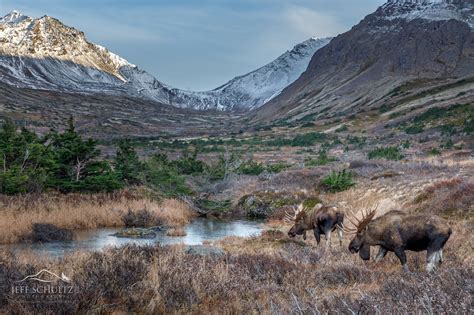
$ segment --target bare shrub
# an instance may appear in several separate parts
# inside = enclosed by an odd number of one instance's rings
[[[145,208],[134,212],[130,208],[127,213],[122,216],[122,220],[126,228],[127,227],[146,227],[160,225],[159,220],[147,209]]]
[[[67,229],[59,228],[52,224],[36,223],[33,224],[31,234],[26,237],[26,241],[37,242],[43,242],[64,241],[68,241],[73,239],[73,232]]]

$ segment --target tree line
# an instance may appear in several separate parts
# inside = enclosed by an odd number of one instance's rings
[[[24,127],[20,128],[10,121],[6,121],[0,129],[0,194],[11,194],[39,193],[49,190],[56,190],[64,193],[77,192],[109,192],[129,186],[146,186],[166,197],[172,197],[193,193],[186,183],[186,177],[196,175],[205,177],[210,181],[222,180],[234,173],[250,175],[258,175],[263,172],[278,173],[289,166],[281,163],[266,166],[251,159],[242,160],[234,154],[222,154],[214,163],[210,162],[206,163],[197,159],[198,150],[191,151],[187,148],[183,150],[180,159],[169,160],[166,154],[159,152],[144,160],[140,160],[131,141],[123,140],[119,142],[116,154],[112,159],[106,159],[102,157],[96,140],[82,137],[76,130],[71,117],[64,132],[51,131],[44,136],[40,136]]]
[[[52,131],[41,137],[24,127],[19,129],[13,122],[7,121],[3,124],[0,130],[0,193],[9,195],[16,194],[42,192],[46,190],[55,190],[66,193],[71,192],[110,192],[128,186],[145,184],[160,189],[166,194],[178,194],[189,193],[189,189],[185,184],[185,180],[180,176],[175,168],[169,166],[169,162],[165,156],[159,154],[154,156],[145,162],[140,161],[136,152],[128,140],[121,140],[114,160],[107,160],[100,157],[101,153],[97,146],[97,141],[93,139],[85,139],[76,131],[71,117],[67,128],[61,133]]]

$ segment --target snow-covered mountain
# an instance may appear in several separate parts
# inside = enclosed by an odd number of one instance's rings
[[[104,93],[116,95],[125,94],[135,97],[139,97],[178,107],[205,110],[211,109],[226,110],[247,110],[259,107],[277,95],[287,86],[296,80],[304,71],[314,53],[328,43],[331,39],[310,39],[296,46],[269,64],[248,74],[233,79],[226,84],[212,91],[200,92],[186,91],[171,87],[159,81],[153,76],[103,47],[89,42],[83,32],[67,26],[56,19],[48,16],[37,18],[25,16],[15,10],[0,19],[0,80],[16,87],[85,93]]]
[[[286,87],[297,79],[306,69],[311,58],[318,49],[328,44],[331,38],[311,38],[297,45],[291,50],[286,52],[272,62],[254,71],[242,76],[237,77],[225,84],[211,91],[203,92],[192,92],[173,89],[171,99],[173,104],[194,104],[198,109],[216,108],[221,110],[230,109],[240,110],[257,108],[276,96]]]
[[[168,103],[168,96],[167,87],[148,74],[122,58],[110,52],[104,47],[90,43],[85,37],[84,33],[65,25],[58,20],[48,16],[44,16],[36,19],[25,16],[15,10],[0,19],[0,80],[17,87],[89,93],[100,92],[116,94],[121,93],[148,98],[152,100],[164,103]]]

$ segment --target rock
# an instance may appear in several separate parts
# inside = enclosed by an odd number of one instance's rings
[[[188,245],[190,246],[186,246],[185,253],[194,255],[203,256],[213,256],[220,257],[225,255],[225,251],[222,249],[217,247],[202,245]]]
[[[273,192],[259,191],[245,196],[240,199],[238,204],[248,217],[255,218],[267,218],[273,215],[278,209],[287,206],[297,205],[298,201],[293,194],[282,193],[280,192]]]
[[[271,217],[275,217],[279,218],[283,215],[285,211],[289,211],[294,206],[296,206],[302,202],[304,207],[311,208],[322,201],[318,198],[313,196],[308,196],[303,193],[277,192],[270,191],[258,191],[244,196],[239,200],[238,205],[248,217],[253,218],[263,219]]]
[[[266,170],[264,170],[258,177],[259,180],[261,181],[265,181],[270,180],[273,176],[274,175]]]
[[[154,231],[150,229],[140,228],[132,228],[128,229],[124,229],[116,233],[112,234],[112,235],[116,237],[127,238],[155,238],[157,235]]]

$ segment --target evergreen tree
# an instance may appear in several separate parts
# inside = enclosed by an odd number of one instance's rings
[[[100,151],[96,148],[97,142],[92,139],[84,139],[76,132],[72,117],[69,119],[68,128],[62,133],[53,133],[51,136],[51,147],[54,153],[56,163],[54,171],[54,177],[50,183],[52,187],[55,187],[63,191],[100,191],[104,190],[108,191],[119,188],[121,186],[117,175],[111,168],[108,162],[104,161],[99,161]]]
[[[140,177],[140,173],[143,168],[142,164],[139,160],[138,156],[131,143],[128,139],[120,141],[118,150],[116,154],[114,166],[117,173],[121,181],[125,182],[128,185],[139,185],[141,182]]]
[[[185,178],[180,175],[175,167],[170,162],[164,154],[156,154],[147,160],[143,174],[144,174],[144,183],[150,187],[158,190],[168,197],[175,197],[181,195],[186,195],[192,193],[191,189],[185,184]]]
[[[24,128],[21,129],[21,132],[17,132],[16,127],[11,121],[7,121],[3,125],[0,131],[0,163],[1,167],[0,176],[0,193],[11,194],[41,191],[44,187],[54,163],[51,152],[48,147],[44,144],[45,140],[38,137],[33,133]]]

